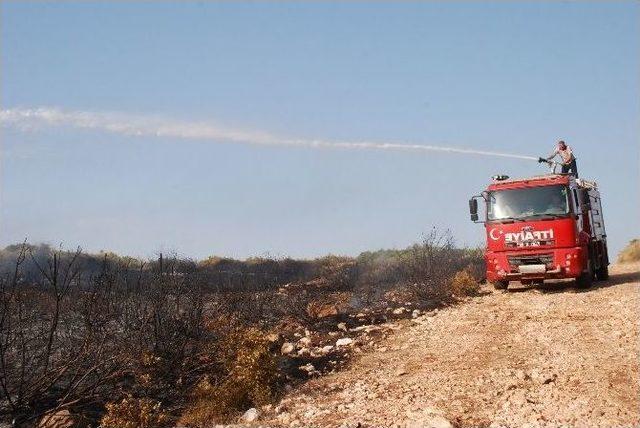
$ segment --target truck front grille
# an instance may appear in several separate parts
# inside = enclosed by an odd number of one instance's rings
[[[517,267],[521,265],[532,265],[543,264],[549,268],[553,268],[553,254],[534,254],[528,255],[507,256],[509,264],[512,269],[517,271]]]
[[[521,242],[505,242],[505,246],[508,248],[529,247],[533,247],[550,246],[555,245],[555,239],[548,239],[546,240],[531,241]]]

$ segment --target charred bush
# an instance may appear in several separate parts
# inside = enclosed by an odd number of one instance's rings
[[[258,406],[272,402],[277,396],[281,380],[276,360],[270,349],[271,343],[261,330],[253,328],[237,328],[228,333],[219,343],[218,362],[225,370],[212,372],[201,379],[191,393],[191,401],[180,418],[181,422],[193,426],[210,426],[211,421],[226,420],[230,415],[250,407]]]
[[[484,271],[482,253],[478,250],[456,248],[450,231],[440,232],[433,230],[424,236],[422,242],[402,250],[386,250],[362,253],[357,259],[357,290],[367,304],[382,299],[386,291],[396,288],[407,289],[414,300],[427,305],[437,305],[449,301],[451,297],[451,279],[458,272],[464,269],[475,278],[479,279]]]
[[[198,377],[200,365],[199,356],[209,339],[204,328],[204,301],[197,277],[186,272],[178,273],[176,269],[152,270],[120,260],[103,259],[99,271],[85,274],[80,251],[73,252],[53,251],[44,262],[26,244],[15,259],[13,270],[0,277],[0,415],[19,424],[31,424],[45,414],[64,409],[99,413],[106,400],[133,393],[173,402],[179,398],[180,385]],[[142,355],[153,355],[154,367],[144,360]],[[30,273],[23,275],[23,267]],[[40,276],[33,274],[35,268]]]
[[[480,251],[455,248],[450,233],[431,233],[420,243],[405,249],[362,253],[358,258],[331,256],[310,260],[254,258],[243,261],[214,257],[201,262],[162,255],[156,260],[145,261],[113,254],[86,255],[79,251],[56,250],[47,246],[17,245],[0,250],[0,421],[16,421],[17,426],[32,426],[45,416],[70,414],[107,426],[166,426],[180,420],[196,425],[212,420],[223,420],[247,407],[264,404],[277,397],[282,383],[284,366],[298,370],[300,356],[280,355],[280,345],[310,331],[319,335],[331,333],[339,322],[353,323],[361,310],[370,311],[372,319],[384,320],[390,294],[402,289],[404,302],[410,299],[424,306],[435,306],[452,301],[452,296],[473,295],[483,271]],[[274,344],[269,331],[278,331],[279,345]],[[317,344],[325,346],[336,340],[328,336]]]

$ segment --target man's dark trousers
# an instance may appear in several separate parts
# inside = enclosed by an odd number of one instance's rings
[[[576,178],[578,178],[578,174],[577,167],[576,159],[575,158],[568,164],[563,164],[562,167],[562,174],[571,172],[572,175]]]

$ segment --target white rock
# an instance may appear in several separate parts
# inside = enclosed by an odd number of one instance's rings
[[[333,350],[333,346],[331,345],[327,345],[323,347],[322,350],[323,353],[328,353],[332,351]]]
[[[394,309],[392,313],[395,315],[399,315],[403,314],[406,310],[404,307],[401,307]]]
[[[417,420],[412,420],[406,424],[406,428],[453,428],[453,426],[447,419],[442,416],[435,414],[431,414]]]
[[[299,367],[300,371],[301,370],[309,372],[313,372],[315,371],[315,367],[310,363],[307,364]]]
[[[250,408],[242,415],[241,419],[245,422],[252,422],[257,420],[260,414],[260,412],[255,408]]]
[[[346,332],[348,330],[346,324],[343,322],[339,323],[338,322],[337,327],[338,329]]]
[[[298,356],[301,356],[310,354],[311,352],[310,348],[306,347],[303,347],[299,349],[297,353]]]
[[[524,371],[519,369],[515,371],[515,376],[518,380],[522,381],[526,380],[527,376],[527,375]]]
[[[348,346],[352,344],[353,343],[353,339],[349,338],[341,338],[336,341],[336,346],[339,347],[344,346]]]
[[[302,337],[302,338],[298,340],[298,344],[304,346],[310,345],[311,343],[311,339],[308,337]]]
[[[294,351],[295,347],[292,343],[288,342],[285,342],[281,347],[281,353],[285,355],[288,354],[289,354]]]
[[[77,425],[69,410],[64,409],[45,415],[37,425],[38,428],[70,428]]]

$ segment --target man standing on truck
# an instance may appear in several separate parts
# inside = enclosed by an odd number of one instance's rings
[[[576,160],[571,148],[563,141],[561,140],[557,142],[557,146],[553,153],[545,159],[550,162],[555,156],[559,155],[562,161],[562,168],[561,173],[568,173],[572,174],[576,178],[578,178],[578,174]],[[542,157],[540,161],[544,160]]]

